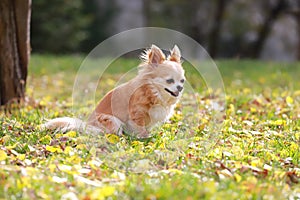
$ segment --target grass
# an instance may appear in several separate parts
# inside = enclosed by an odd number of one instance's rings
[[[200,76],[186,63],[185,66],[187,79],[197,94],[190,93],[188,88],[170,121],[152,130],[153,137],[146,140],[139,140],[126,136],[119,137],[107,134],[91,135],[71,131],[66,133],[39,130],[39,125],[47,118],[73,115],[72,96],[73,83],[83,58],[77,55],[70,56],[32,55],[27,88],[27,100],[20,106],[13,105],[10,112],[2,110],[1,114],[0,149],[0,199],[122,199],[300,199],[299,179],[300,175],[300,84],[299,79],[300,63],[278,63],[247,60],[223,60],[217,61],[224,83],[226,94],[225,105],[219,93],[211,95]],[[130,69],[138,64],[138,60],[120,59],[111,64],[101,79],[97,94],[98,98],[114,87],[120,77]],[[213,127],[215,108],[213,103],[222,108],[222,126]],[[86,105],[81,105],[81,109],[76,110],[75,115],[89,112],[89,101]],[[97,77],[94,72],[87,72],[87,77]]]

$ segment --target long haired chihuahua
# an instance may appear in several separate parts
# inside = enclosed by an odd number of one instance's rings
[[[142,61],[138,68],[138,75],[131,80],[115,88],[106,94],[89,117],[85,124],[80,120],[67,117],[57,118],[47,122],[42,126],[48,129],[78,130],[89,129],[97,130],[100,132],[111,133],[121,135],[124,131],[136,134],[140,138],[145,138],[149,137],[149,131],[155,124],[168,120],[171,116],[175,106],[181,96],[185,79],[184,72],[181,61],[181,54],[179,48],[175,45],[167,58],[159,47],[152,45],[150,49],[144,52],[141,56]]]

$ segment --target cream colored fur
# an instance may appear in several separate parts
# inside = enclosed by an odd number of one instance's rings
[[[172,114],[175,106],[181,96],[185,79],[184,75],[184,71],[181,64],[181,54],[179,48],[175,45],[167,59],[164,54],[157,46],[154,45],[141,56],[142,62],[139,67],[139,72],[137,76],[128,82],[121,85],[109,92],[99,103],[90,116],[87,122],[85,123],[77,119],[67,118],[59,118],[51,120],[44,124],[44,128],[52,129],[75,130],[92,129],[101,132],[113,133],[120,135],[124,131],[137,134],[138,137],[149,137],[149,130],[158,123],[166,121]]]

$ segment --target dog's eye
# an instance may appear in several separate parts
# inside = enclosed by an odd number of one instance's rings
[[[165,81],[169,84],[176,82],[173,80],[175,79],[168,79]]]
[[[183,83],[186,81],[183,79],[181,79],[180,82]]]

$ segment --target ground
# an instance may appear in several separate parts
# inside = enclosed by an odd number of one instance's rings
[[[300,153],[299,149],[300,135],[300,64],[267,62],[243,60],[221,60],[216,62],[223,78],[226,97],[219,91],[213,91],[205,86],[203,79],[186,62],[185,67],[187,80],[190,85],[177,107],[174,115],[168,122],[153,129],[151,138],[142,140],[127,135],[122,137],[106,134],[92,135],[71,131],[66,133],[41,130],[39,126],[47,119],[63,116],[77,116],[84,117],[89,112],[88,107],[93,106],[91,102],[77,106],[73,110],[72,103],[73,82],[83,57],[78,55],[68,56],[33,55],[30,64],[26,101],[19,105],[12,104],[9,108],[1,110],[0,153],[0,199],[117,199],[300,199]],[[96,95],[98,99],[115,86],[120,77],[131,68],[138,64],[138,60],[130,59],[119,59],[113,63],[103,75]],[[95,76],[95,72],[86,72],[87,78]],[[216,117],[215,112],[221,112],[220,116]]]

